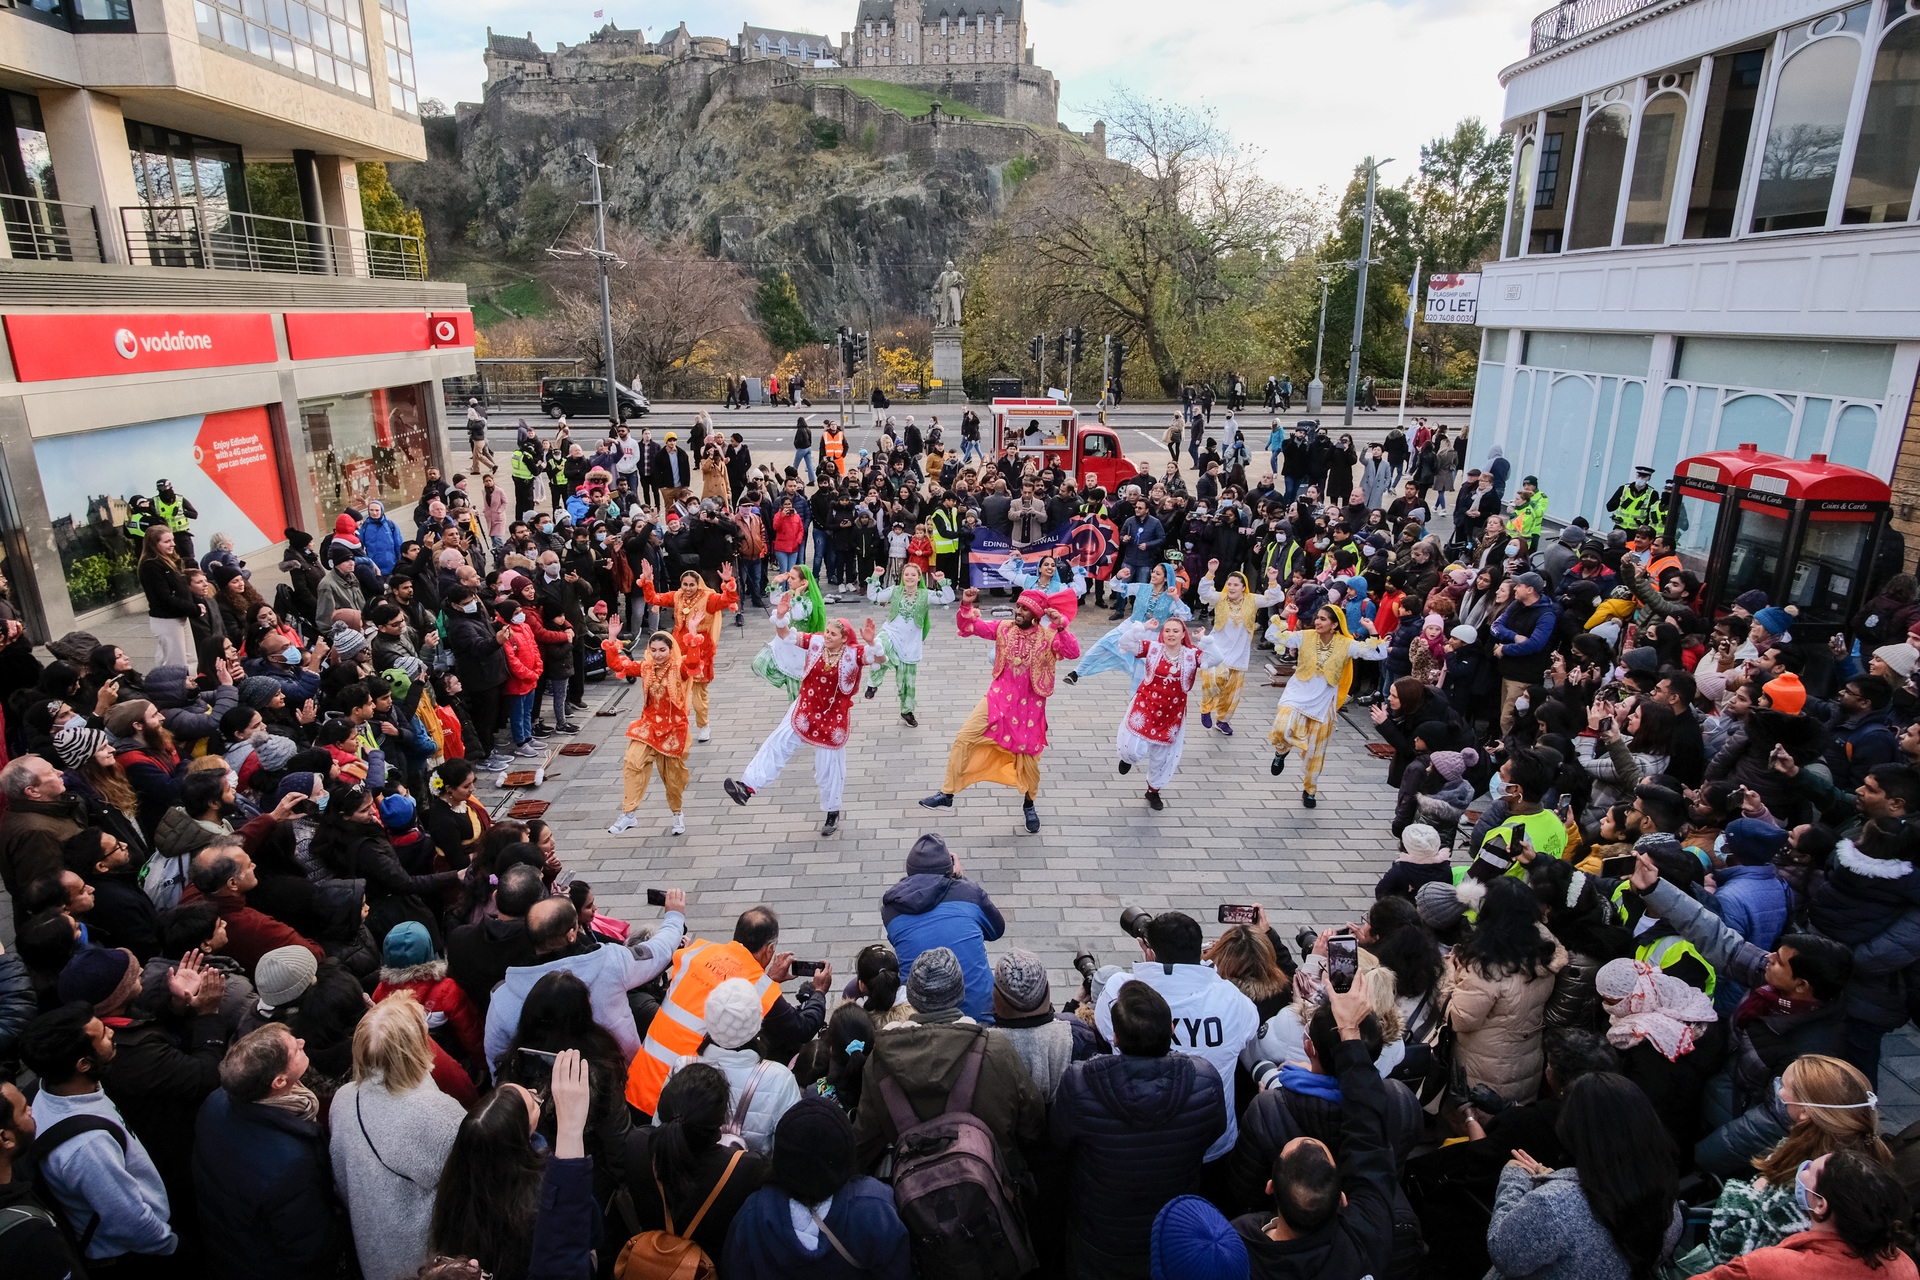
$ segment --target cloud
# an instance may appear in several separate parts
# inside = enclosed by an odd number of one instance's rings
[[[1062,117],[1075,127],[1087,128],[1100,101],[1117,88],[1215,109],[1235,138],[1263,149],[1267,175],[1292,186],[1341,188],[1365,154],[1395,157],[1384,177],[1396,183],[1413,170],[1420,145],[1472,114],[1497,127],[1503,96],[1496,72],[1525,54],[1528,22],[1549,0],[1192,0],[1173,10],[1135,0],[1027,0],[1028,31],[1039,61],[1062,81]],[[415,12],[416,61],[424,96],[476,101],[484,75],[480,54],[489,22],[498,31],[533,35],[544,47],[580,41],[605,21],[590,16],[600,7],[623,26],[645,25],[653,39],[677,26],[683,15],[655,5],[629,7],[603,0],[566,0],[534,9],[502,0],[463,0],[425,18],[425,6]],[[743,22],[819,32],[837,40],[852,24],[857,0],[736,0],[685,15],[695,34],[735,35]]]

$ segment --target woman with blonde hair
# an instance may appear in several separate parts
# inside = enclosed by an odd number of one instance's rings
[[[1706,1249],[1711,1255],[1706,1264],[1715,1267],[1754,1250],[1778,1244],[1788,1236],[1810,1229],[1811,1221],[1795,1196],[1795,1176],[1804,1163],[1838,1151],[1855,1151],[1889,1169],[1894,1158],[1879,1134],[1877,1099],[1866,1078],[1855,1066],[1826,1055],[1807,1055],[1790,1062],[1780,1077],[1777,1097],[1792,1125],[1777,1145],[1751,1161],[1758,1175],[1751,1181],[1727,1180],[1713,1213]]]
[[[461,1106],[437,1088],[431,1077],[433,1058],[425,1012],[410,991],[398,991],[370,1008],[355,1029],[352,1045],[353,1079],[335,1094],[332,1106],[330,1152],[336,1188],[349,1213],[359,1262],[366,1280],[389,1280],[413,1274],[427,1258],[429,1230],[439,1177],[466,1113]]]

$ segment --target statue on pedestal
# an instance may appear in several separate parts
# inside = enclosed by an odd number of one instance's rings
[[[934,290],[934,299],[936,306],[936,326],[946,327],[959,326],[965,289],[964,276],[956,270],[951,259],[945,261],[945,268],[936,279]]]

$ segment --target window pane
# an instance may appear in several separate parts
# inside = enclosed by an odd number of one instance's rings
[[[330,21],[332,45],[333,52],[344,57],[349,49],[348,30],[346,23],[337,19]]]
[[[404,52],[411,53],[410,25],[408,21],[403,18],[395,22],[398,47]]]
[[[1877,414],[1870,406],[1856,404],[1847,406],[1840,414],[1829,451],[1829,460],[1837,464],[1863,468],[1868,466],[1878,426]]]
[[[315,73],[318,78],[327,83],[333,83],[335,79],[335,65],[332,58],[324,53],[315,52]]]
[[[295,64],[298,71],[311,77],[316,74],[314,53],[310,47],[304,44],[296,44],[294,48]]]
[[[266,20],[264,0],[242,0],[242,10],[246,17],[253,22],[264,24]]]
[[[1524,232],[1527,201],[1532,191],[1533,163],[1536,147],[1534,142],[1530,139],[1521,145],[1516,156],[1512,208],[1505,240],[1504,257],[1517,257],[1522,248],[1521,239]]]
[[[1736,207],[1744,171],[1765,61],[1765,49],[1749,49],[1716,59],[1702,120],[1703,124],[1684,235],[1688,239],[1731,237]]]
[[[418,114],[418,99],[414,89],[409,88],[404,91],[405,107],[406,111],[413,114]]]
[[[1628,206],[1623,238],[1625,244],[1663,244],[1679,157],[1679,143],[1684,129],[1686,102],[1679,94],[1664,93],[1653,98],[1643,110],[1628,197]]]
[[[389,46],[385,51],[388,75],[395,88],[399,88],[399,56],[397,51]]]
[[[395,80],[389,79],[389,90],[390,106],[396,110],[404,109],[404,98],[402,86]]]
[[[350,39],[349,44],[352,60],[360,66],[367,66],[367,48],[364,34],[359,29],[349,29],[349,35]]]
[[[275,61],[286,67],[291,68],[295,66],[292,44],[288,37],[276,33],[272,34],[272,55]]]
[[[1851,38],[1840,36],[1815,41],[1790,58],[1780,75],[1756,194],[1752,230],[1764,231],[1824,226],[1860,54],[1860,44]]]
[[[1597,248],[1612,244],[1614,218],[1617,211],[1631,116],[1627,108],[1618,104],[1603,108],[1589,117],[1580,162],[1576,207],[1567,245],[1569,249]]]
[[[266,8],[269,27],[275,30],[284,31],[289,30],[286,8],[286,0],[266,0]]]
[[[240,18],[232,14],[223,12],[220,16],[222,40],[227,43],[236,47],[245,48],[246,44],[244,25]]]
[[[1560,253],[1566,220],[1565,187],[1570,175],[1562,170],[1571,158],[1578,116],[1575,108],[1546,113],[1546,126],[1540,140],[1534,183],[1532,226],[1527,253],[1532,254]]]
[[[246,27],[248,42],[248,50],[257,56],[270,59],[272,53],[270,35],[264,28],[250,23]]]
[[[392,14],[383,10],[381,16],[382,30],[385,42],[390,45],[395,43]]]
[[[311,39],[308,21],[308,12],[305,5],[296,2],[288,4],[289,29],[296,40],[304,41]]]
[[[354,92],[361,96],[371,98],[372,94],[372,84],[369,72],[356,66],[352,71],[352,82]]]
[[[1722,449],[1731,449],[1742,443],[1755,443],[1763,453],[1781,453],[1785,451],[1792,422],[1792,411],[1775,397],[1751,394],[1740,396],[1728,402],[1723,408],[1717,446]]]
[[[1842,218],[1843,223],[1903,222],[1910,216],[1912,191],[1920,171],[1920,19],[1907,19],[1887,33],[1881,43],[1863,116],[1854,164]]]
[[[202,0],[195,0],[196,28],[200,34],[216,39],[220,37],[218,13]]]

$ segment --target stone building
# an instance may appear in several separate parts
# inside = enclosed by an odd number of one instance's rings
[[[741,61],[772,60],[786,61],[801,66],[811,67],[817,62],[828,63],[838,60],[840,53],[825,35],[760,27],[744,24],[736,45]]]
[[[854,31],[841,35],[847,64],[864,69],[915,66],[956,67],[1013,67],[1033,62],[1021,0],[860,0]]]

